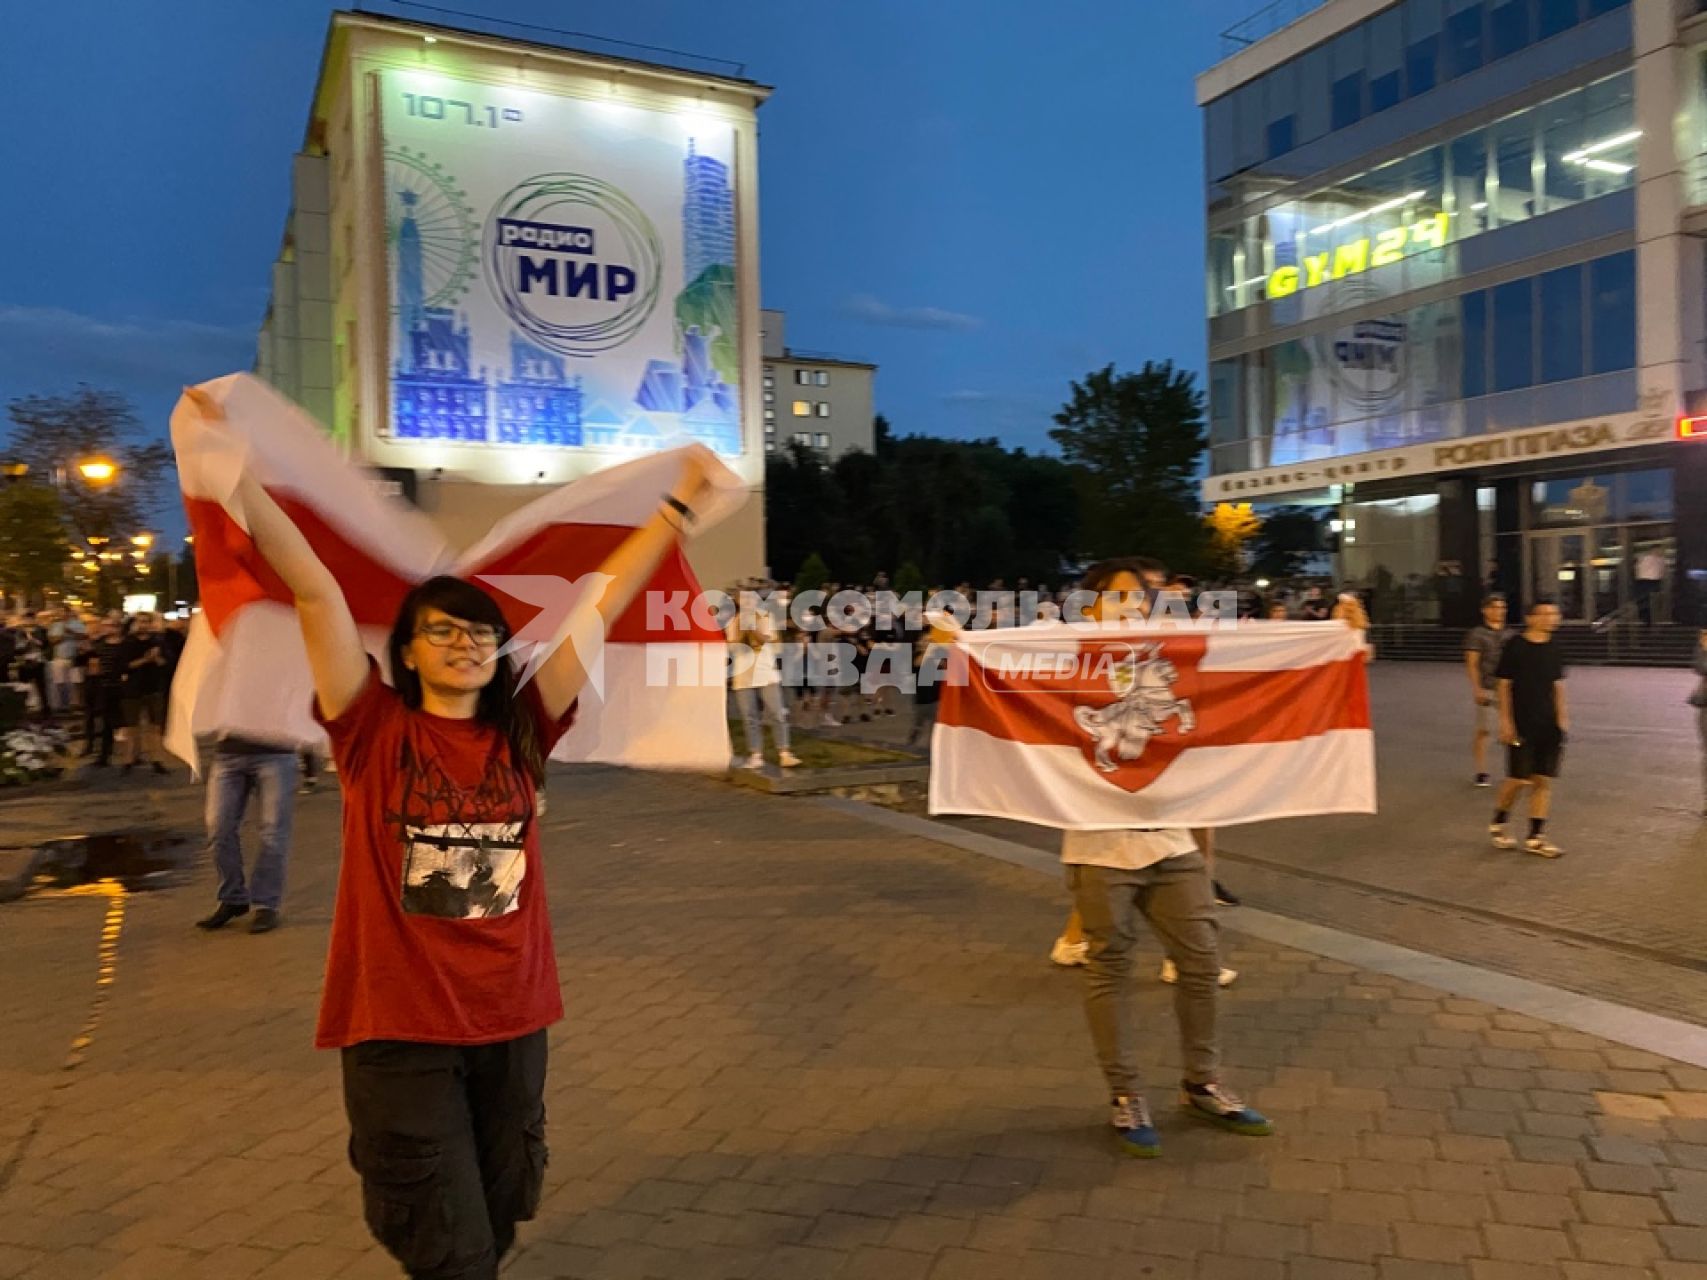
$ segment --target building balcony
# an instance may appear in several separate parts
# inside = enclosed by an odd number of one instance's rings
[[[1221,35],[1223,57],[1230,57],[1253,44],[1280,30],[1323,4],[1327,0],[1274,0],[1258,11],[1223,31]]]

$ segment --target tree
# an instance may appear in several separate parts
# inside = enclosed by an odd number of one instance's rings
[[[796,592],[814,591],[820,590],[829,579],[829,569],[820,555],[812,551],[800,565],[795,577],[794,588]]]
[[[1262,521],[1253,511],[1249,503],[1222,503],[1218,504],[1202,521],[1209,538],[1209,567],[1220,576],[1235,576],[1246,569],[1246,546],[1261,531]]]
[[[187,542],[180,557],[178,575],[178,597],[191,606],[199,604],[199,584],[197,573],[194,542]]]
[[[0,594],[18,593],[27,598],[39,597],[48,588],[62,584],[68,549],[68,538],[59,496],[48,484],[15,480],[0,487]]]
[[[903,597],[914,591],[922,591],[927,586],[923,573],[913,561],[909,560],[903,562],[895,573],[890,589],[897,595]]]
[[[878,458],[886,459],[893,450],[894,440],[891,425],[884,414],[876,414],[873,423],[873,451]]]
[[[1095,557],[1123,554],[1148,554],[1185,568],[1200,564],[1205,550],[1195,491],[1198,460],[1206,445],[1202,396],[1190,371],[1175,369],[1171,361],[1147,362],[1138,373],[1116,373],[1112,363],[1071,384],[1071,397],[1053,419],[1058,425],[1049,432],[1067,463],[1076,469],[1085,510],[1081,531],[1082,550]]]
[[[875,454],[852,449],[829,464],[819,451],[793,444],[767,456],[767,559],[778,580],[794,578],[807,555],[820,546],[833,547],[836,578],[850,584],[870,582],[877,572],[910,562],[927,587],[950,585],[965,580],[981,585],[996,577],[1056,581],[1063,561],[1076,556],[1079,500],[1075,470],[1060,460],[1006,449],[995,439],[962,441],[915,434],[897,438],[883,422]]]
[[[97,535],[122,540],[153,523],[149,517],[168,492],[173,470],[173,454],[168,444],[151,439],[126,397],[82,384],[70,395],[33,395],[11,400],[8,412],[13,424],[9,442],[9,455],[29,465],[29,476],[60,488],[63,515],[76,541]],[[78,470],[78,463],[101,458],[117,465],[116,478],[101,484],[86,482]]]
[[[767,558],[772,576],[781,581],[791,579],[813,548],[829,543],[829,522],[841,513],[841,496],[821,452],[793,441],[766,458],[766,530]]]
[[[1322,515],[1316,510],[1303,507],[1283,507],[1269,512],[1262,518],[1260,530],[1256,536],[1252,569],[1259,574],[1273,578],[1285,578],[1297,576],[1321,550]]]

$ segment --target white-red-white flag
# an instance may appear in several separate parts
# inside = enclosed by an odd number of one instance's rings
[[[1015,629],[960,633],[950,659],[933,734],[929,811],[994,816],[1064,828],[1210,827],[1309,814],[1376,811],[1375,767],[1363,644],[1360,634],[1340,622],[1160,622],[1105,627],[1095,622],[1041,624]]]
[[[173,412],[171,429],[185,505],[193,535],[202,610],[194,619],[172,688],[166,746],[194,765],[197,739],[225,734],[306,746],[325,741],[311,714],[312,682],[289,591],[254,549],[234,494],[241,474],[250,473],[293,519],[341,585],[367,647],[385,667],[386,639],[403,597],[414,585],[439,573],[477,582],[499,602],[514,635],[549,638],[575,598],[575,589],[631,531],[651,517],[682,471],[676,451],[647,455],[555,489],[498,522],[476,546],[458,555],[421,511],[385,494],[378,475],[347,459],[307,414],[258,378],[240,373],[200,385],[223,415],[207,418],[187,394]],[[726,644],[714,620],[680,606],[700,590],[680,550],[668,554],[638,599],[610,629],[598,679],[583,693],[577,720],[553,757],[666,768],[722,769],[730,758],[722,672]],[[746,493],[738,478],[724,469],[695,527],[703,530],[739,506]],[[651,593],[663,593],[671,607],[647,609]]]

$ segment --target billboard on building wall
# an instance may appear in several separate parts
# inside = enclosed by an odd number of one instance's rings
[[[381,433],[393,443],[643,452],[678,437],[698,439],[728,457],[742,452],[736,257],[735,128],[716,117],[467,81],[424,71],[380,72],[390,316],[390,411]]]

